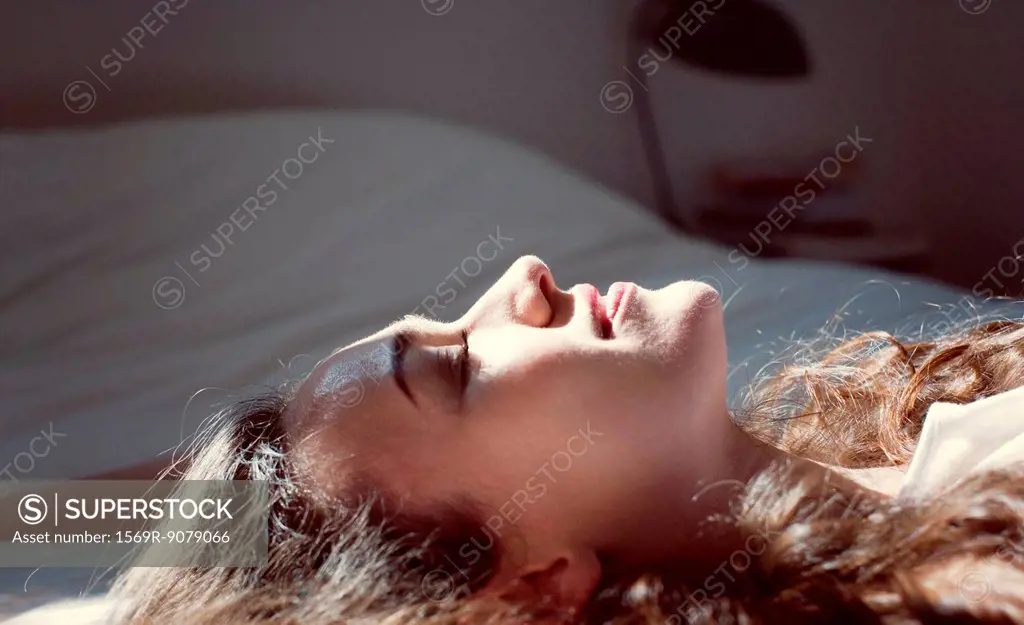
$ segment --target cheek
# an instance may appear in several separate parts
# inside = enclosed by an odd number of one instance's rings
[[[589,431],[603,432],[611,427],[620,428],[636,421],[639,415],[634,412],[637,394],[631,391],[634,385],[624,373],[630,369],[606,355],[601,358],[578,360],[562,357],[534,357],[528,366],[521,367],[481,384],[478,400],[464,425],[466,448],[461,452],[469,464],[488,474],[506,490],[524,482],[547,466],[557,463],[561,466],[571,464],[568,452],[574,459],[591,445],[585,435]],[[649,398],[653,393],[639,393]]]
[[[480,411],[489,420],[500,414],[502,422],[537,424],[561,420],[590,411],[611,397],[621,396],[630,388],[621,374],[633,368],[630,362],[634,357],[628,354],[614,354],[602,345],[577,341],[571,342],[551,331],[536,331],[513,335],[487,345],[475,383],[470,390],[470,401],[475,411]]]
[[[536,471],[539,465],[560,449],[565,449],[566,441],[596,415],[596,411],[608,406],[608,400],[625,396],[624,388],[617,388],[616,366],[607,354],[589,353],[579,348],[559,349],[556,344],[537,345],[522,342],[517,349],[491,355],[467,394],[470,409],[462,426],[468,448],[463,452],[483,463],[518,471]]]
[[[719,395],[714,379],[725,379],[724,347],[721,359],[709,356],[708,335],[696,334],[682,356],[666,359],[645,340],[621,338],[618,342],[570,343],[551,329],[531,332],[494,334],[477,340],[482,364],[468,395],[470,410],[465,419],[458,455],[467,460],[467,468],[478,467],[496,474],[503,483],[523,479],[568,446],[572,436],[588,429],[613,434],[618,443],[613,446],[626,457],[642,458],[648,451],[664,444],[665,437],[702,409],[705,399]]]
[[[687,379],[709,368],[687,358],[664,359],[646,340],[624,338],[611,342],[572,341],[549,330],[518,333],[508,332],[481,342],[481,366],[469,391],[470,420],[488,431],[515,438],[524,427],[532,439],[549,441],[567,436],[589,422],[630,421],[646,413],[666,410],[691,393]]]

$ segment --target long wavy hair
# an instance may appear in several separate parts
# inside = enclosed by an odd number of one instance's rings
[[[804,470],[808,463],[776,463],[739,488],[729,509],[707,520],[702,531],[718,533],[732,544],[732,554],[717,569],[676,575],[671,571],[644,571],[624,579],[603,579],[583,613],[567,616],[542,601],[480,594],[502,556],[501,544],[484,530],[484,514],[469,502],[454,503],[428,517],[410,516],[370,483],[359,483],[326,514],[295,481],[280,417],[290,397],[286,388],[231,405],[218,414],[214,428],[195,448],[181,477],[186,480],[265,480],[271,488],[270,559],[263,569],[131,569],[115,584],[122,622],[133,624],[224,625],[262,623],[316,625],[347,623],[453,623],[558,621],[633,623],[1024,623],[1024,468],[979,474],[930,499],[910,501],[862,496],[830,487],[822,473]],[[928,407],[937,402],[968,403],[1024,384],[1024,322],[995,319],[930,340],[902,341],[887,333],[867,333],[832,346],[816,360],[792,362],[753,386],[743,411],[742,427],[754,436],[797,456],[849,468],[905,466],[911,461]],[[454,567],[460,545],[489,542],[472,566]]]

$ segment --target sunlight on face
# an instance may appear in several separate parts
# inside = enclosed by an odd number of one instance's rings
[[[427,510],[437,502],[467,495],[501,520],[487,523],[497,533],[512,525],[535,544],[573,540],[601,542],[604,536],[635,524],[637,510],[659,511],[655,502],[675,490],[683,497],[678,476],[697,473],[720,452],[710,439],[725,417],[726,352],[720,300],[713,288],[698,282],[679,282],[654,292],[629,283],[615,283],[603,296],[590,284],[559,290],[549,269],[537,257],[522,257],[459,320],[445,323],[410,317],[333,354],[317,366],[301,387],[286,416],[294,455],[318,487],[328,492],[342,491],[352,471],[364,473],[413,508]]]

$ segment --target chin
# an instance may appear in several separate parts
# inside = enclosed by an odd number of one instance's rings
[[[703,360],[704,356],[715,357],[714,352],[724,351],[725,341],[722,304],[719,293],[712,287],[704,283],[695,281],[680,281],[654,291],[640,288],[624,304],[622,314],[623,330],[643,336],[644,344],[670,358],[681,356],[684,351],[686,360]],[[724,354],[721,359],[724,367]]]
[[[727,357],[723,311],[719,294],[713,287],[701,282],[685,281],[675,283],[659,290],[649,292],[649,301],[657,328],[655,344],[662,352],[660,360],[670,371],[674,386],[681,390],[684,403],[691,407],[713,408],[725,403],[727,367]]]
[[[680,281],[654,291],[648,291],[652,299],[656,301],[664,300],[665,304],[675,309],[685,316],[697,312],[701,313],[710,312],[717,314],[721,314],[721,299],[718,291],[706,283],[697,281]]]

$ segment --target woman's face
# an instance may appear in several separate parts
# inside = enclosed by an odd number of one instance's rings
[[[560,290],[549,268],[535,256],[519,258],[462,318],[445,323],[409,317],[322,360],[303,384],[285,416],[294,459],[319,490],[341,494],[354,474],[365,475],[412,510],[426,512],[441,502],[470,497],[484,510],[486,530],[499,539],[516,535],[517,566],[542,567],[561,556],[587,550],[625,560],[641,559],[661,528],[680,521],[672,516],[695,490],[703,469],[721,460],[721,431],[726,427],[725,390],[726,353],[720,301],[713,288],[698,282],[679,282],[655,291],[617,282],[603,295],[590,284]]]

